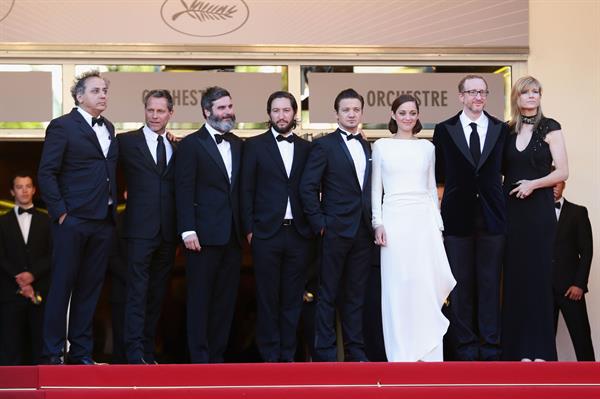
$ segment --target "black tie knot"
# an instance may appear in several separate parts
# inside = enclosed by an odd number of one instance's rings
[[[561,202],[555,202],[555,208],[560,210],[561,208]]]
[[[100,126],[103,126],[105,122],[104,118],[101,116],[97,117],[99,118],[92,117],[92,127],[97,124]]]
[[[24,213],[26,213],[33,214],[34,210],[34,208],[33,207],[25,209],[26,208],[19,207],[18,210],[18,214],[20,215]]]
[[[276,140],[279,142],[286,141],[290,143],[293,143],[294,141],[294,136],[295,135],[291,134],[288,136],[287,137],[282,134],[278,134],[280,135],[276,136]]]
[[[163,138],[163,136],[162,135],[158,135],[157,140],[159,143],[164,143]]]
[[[229,142],[230,138],[227,133],[224,134],[216,134],[214,135],[216,143],[219,144],[223,142],[224,140]]]

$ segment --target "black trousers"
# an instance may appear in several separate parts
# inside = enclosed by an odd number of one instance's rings
[[[147,362],[153,362],[155,358],[155,335],[163,300],[168,284],[170,273],[173,267],[176,247],[175,242],[166,242],[159,233],[154,239],[128,239],[127,256],[128,260],[127,295],[125,310],[125,330],[124,341],[126,348],[127,359],[129,363],[139,363],[143,359]]]
[[[315,319],[316,330],[315,335],[315,360],[322,361],[337,361],[335,324],[336,302],[339,304],[342,323],[342,329],[346,361],[367,361],[364,350],[363,329],[363,313],[365,300],[366,286],[371,265],[373,245],[373,235],[371,229],[361,223],[355,238],[347,238],[341,237],[327,230],[322,238],[320,281],[318,300]]]
[[[554,310],[555,332],[558,326],[558,319],[559,311],[561,311],[571,338],[576,355],[578,361],[595,361],[594,351],[591,336],[591,332],[588,317],[585,296],[579,301],[575,301],[568,298],[563,295],[554,295]]]
[[[200,252],[185,250],[187,263],[186,268],[187,290],[187,324],[188,346],[191,363],[220,363],[224,361],[223,355],[227,347],[231,324],[235,308],[235,304],[239,282],[242,256],[241,249],[236,239],[232,236],[227,245],[215,246],[203,246]]]
[[[256,282],[257,298],[257,317],[256,338],[258,349],[264,361],[269,362],[290,362],[295,359],[297,328],[302,308],[304,287],[306,283],[309,264],[313,257],[313,241],[300,236],[293,225],[281,226],[275,235],[267,239],[262,239],[254,236],[251,244]]]
[[[39,364],[41,360],[44,303],[37,305],[32,304],[29,299],[21,298],[16,298],[17,300],[0,304],[0,366],[32,365]]]
[[[110,253],[115,235],[113,222],[110,217],[104,220],[87,220],[68,215],[62,224],[53,223],[53,258],[51,276],[51,283],[46,304],[44,319],[43,357],[62,356],[64,351],[66,337],[70,343],[69,356],[73,359],[79,359],[83,357],[91,357],[93,349],[92,325],[96,306],[101,291]],[[66,315],[70,300],[70,307],[68,333],[66,329]]]
[[[445,352],[454,354],[453,358],[448,360],[499,360],[501,352],[500,343],[500,283],[505,237],[504,235],[491,235],[482,232],[472,236],[445,236],[444,243],[450,266],[457,283],[450,295],[450,306],[446,314],[449,318],[450,324],[447,335],[446,344],[453,346]]]

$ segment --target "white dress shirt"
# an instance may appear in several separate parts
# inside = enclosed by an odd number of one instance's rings
[[[282,141],[277,141],[276,139],[280,134],[271,127],[271,131],[275,139],[281,156],[283,161],[287,176],[289,178],[293,162],[294,148],[294,143],[290,143],[284,140]],[[285,214],[284,219],[293,219],[290,200],[288,195],[286,210]],[[287,137],[294,133],[292,133],[291,131],[288,135],[283,136]]]
[[[557,201],[554,202],[556,203],[560,203],[560,209],[556,208],[555,209],[557,221],[559,220],[561,212],[563,208],[564,204],[564,197],[562,197]]]
[[[349,151],[354,162],[355,172],[362,190],[363,186],[366,167],[366,158],[364,150],[360,140],[356,139],[352,140],[347,140],[347,136],[342,133],[341,136]],[[340,130],[348,135],[354,135],[346,131],[340,127]],[[359,133],[353,136],[361,137]]]
[[[25,244],[27,244],[31,223],[32,218],[32,214],[26,212],[19,215],[18,211],[19,207],[18,205],[15,205],[14,210]],[[28,207],[23,209],[29,209]],[[33,208],[33,206],[30,207]]]
[[[468,146],[470,142],[470,137],[472,130],[470,123],[477,123],[477,132],[479,136],[480,142],[480,153],[482,153],[486,138],[489,121],[486,115],[482,112],[480,116],[477,120],[472,120],[462,111],[459,117],[463,130],[467,144]]]
[[[225,165],[229,179],[231,182],[232,172],[232,161],[231,146],[229,142],[224,139],[220,144],[216,144]],[[212,138],[216,143],[215,134],[224,134],[213,127],[207,122],[205,125]]]
[[[148,147],[153,159],[156,164],[157,160],[156,154],[158,145],[158,137],[159,135],[148,127],[144,125],[143,129],[143,133],[145,137],[146,143]],[[166,161],[168,166],[173,153],[173,150],[171,144],[167,138],[166,133],[162,135],[163,137],[163,141],[165,145],[166,153]]]

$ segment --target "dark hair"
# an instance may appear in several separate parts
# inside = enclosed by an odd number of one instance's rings
[[[157,98],[165,98],[167,102],[167,107],[169,111],[173,111],[173,99],[169,91],[170,90],[162,89],[155,89],[148,91],[144,96],[143,103],[144,101],[144,106],[147,107],[147,104],[150,97]]]
[[[361,103],[361,109],[364,108],[364,99],[362,95],[361,95],[353,89],[351,88],[347,88],[349,89],[342,90],[336,97],[334,101],[334,108],[337,113],[339,110],[339,103],[344,99],[358,99]]]
[[[415,97],[409,94],[402,94],[392,102],[391,109],[394,114],[401,105],[407,102],[414,102],[416,106],[418,113],[419,111],[419,103]],[[398,130],[398,126],[396,121],[392,116],[388,124],[388,128],[390,132],[395,134]],[[419,119],[418,118],[415,125],[413,128],[412,133],[415,134],[421,131],[423,127]]]
[[[10,190],[14,190],[14,184],[15,180],[19,177],[24,178],[29,177],[32,181],[32,182],[35,187],[35,183],[34,174],[32,173],[28,170],[20,170],[12,174],[10,180],[9,184]]]
[[[201,102],[202,111],[205,118],[206,116],[205,111],[212,111],[212,106],[215,101],[223,97],[231,97],[230,93],[226,89],[216,86],[207,87],[202,93]]]
[[[103,79],[107,86],[109,85],[109,81],[102,76],[98,70],[91,70],[81,74],[75,78],[73,85],[70,89],[71,94],[74,100],[75,105],[79,105],[77,98],[78,95],[83,95],[85,91],[87,79],[94,77],[98,78]]]
[[[487,82],[484,77],[483,77],[479,75],[470,74],[472,75],[467,75],[461,79],[459,83],[458,84],[458,90],[461,94],[464,90],[464,85],[467,80],[475,79],[479,79],[485,82],[486,88],[488,88],[489,87]]]
[[[298,107],[295,97],[290,93],[285,91],[276,91],[270,95],[267,101],[267,113],[270,115],[272,102],[276,99],[281,98],[286,98],[289,100],[292,107],[294,111],[294,113],[297,113]]]

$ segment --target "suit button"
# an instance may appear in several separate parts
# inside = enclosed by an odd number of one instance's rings
[[[110,181],[108,177],[106,180],[108,183]]]
[[[478,198],[479,198],[479,194],[475,194],[475,197]]]

